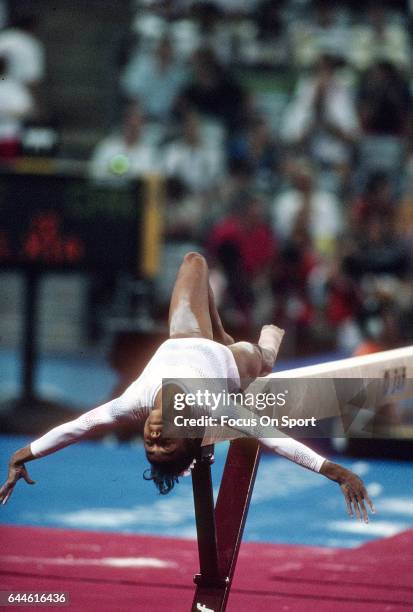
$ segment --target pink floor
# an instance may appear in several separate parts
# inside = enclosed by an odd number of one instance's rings
[[[194,590],[192,578],[198,567],[196,543],[192,541],[144,536],[27,527],[1,526],[0,531],[0,591],[48,591],[69,593],[70,605],[60,609],[81,610],[134,610],[152,612],[185,612],[190,610]],[[246,543],[242,545],[227,610],[232,612],[277,611],[331,612],[413,610],[413,529],[394,537],[372,542],[357,549],[337,549],[300,546]],[[23,606],[26,611],[34,606]]]

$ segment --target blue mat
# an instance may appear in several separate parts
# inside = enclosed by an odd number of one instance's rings
[[[102,443],[86,442],[71,446],[53,455],[28,464],[29,474],[38,483],[32,486],[19,482],[8,504],[0,507],[0,523],[60,527],[186,537],[194,537],[195,533],[191,482],[191,478],[184,478],[168,496],[162,497],[157,493],[153,484],[142,479],[142,473],[147,466],[141,446],[108,442]],[[372,539],[389,536],[413,526],[413,491],[405,486],[413,481],[413,466],[409,463],[381,461],[343,461],[344,464],[358,472],[364,479],[377,506],[378,513],[367,526],[347,517],[343,498],[337,485],[282,458],[264,455],[261,461],[247,523],[245,536],[247,540],[306,544],[310,545],[354,547]],[[5,479],[8,455],[28,442],[28,438],[0,436],[1,478]],[[221,476],[227,448],[225,443],[216,446],[216,461],[213,468],[214,482],[217,488]]]

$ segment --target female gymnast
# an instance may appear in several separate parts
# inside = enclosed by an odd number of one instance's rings
[[[193,252],[186,255],[178,273],[171,300],[169,315],[169,339],[160,346],[141,374],[121,396],[82,415],[78,418],[55,428],[12,455],[9,464],[8,478],[0,490],[0,501],[4,504],[8,501],[18,480],[23,479],[29,484],[33,484],[25,465],[29,461],[47,455],[97,432],[111,432],[117,424],[126,422],[136,429],[144,423],[144,447],[150,466],[143,477],[153,481],[162,495],[168,493],[181,476],[190,471],[203,440],[187,438],[169,438],[163,432],[161,378],[200,379],[226,379],[230,388],[240,390],[250,381],[271,372],[273,367],[284,332],[272,324],[263,327],[257,344],[235,342],[225,331],[216,307],[209,281],[208,267],[203,255]],[[367,503],[373,513],[374,507],[360,478],[349,470],[322,457],[306,446],[289,437],[259,438],[260,442],[274,451],[303,466],[323,475],[339,484],[345,499],[349,515],[368,522]]]

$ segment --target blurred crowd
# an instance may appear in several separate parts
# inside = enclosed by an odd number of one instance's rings
[[[288,328],[299,343],[332,342],[345,351],[362,353],[399,345],[413,336],[413,284],[411,277],[413,246],[413,179],[411,17],[407,2],[335,2],[331,0],[249,0],[177,1],[142,0],[133,2],[134,17],[118,51],[118,98],[123,122],[95,146],[89,165],[90,178],[99,181],[124,181],[156,171],[165,177],[165,230],[164,263],[158,285],[158,301],[166,303],[178,260],[185,251],[196,249],[205,252],[212,268],[211,281],[226,324],[247,334],[268,320]],[[44,77],[44,46],[36,34],[35,19],[26,19],[0,30],[0,157],[9,157],[19,150],[24,122],[43,113],[39,85]]]

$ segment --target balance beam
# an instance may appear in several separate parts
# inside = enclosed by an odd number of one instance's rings
[[[231,442],[215,508],[214,504],[211,473],[211,462],[207,457],[197,461],[192,473],[200,568],[200,572],[194,578],[196,588],[191,611],[196,612],[221,612],[225,610],[233,578],[260,457],[259,442],[250,438],[240,438]]]
[[[192,476],[200,568],[200,572],[194,576],[196,588],[191,610],[195,612],[225,612],[239,550],[260,458],[259,442],[251,438],[239,438],[231,441],[215,508],[212,485],[211,468],[214,446],[204,446],[192,472]],[[383,399],[395,400],[413,397],[413,346],[290,370],[270,374],[265,379],[298,379],[303,379],[303,385],[308,384],[304,379],[313,378],[324,379],[329,378],[362,379],[361,384],[367,383],[370,379],[378,379],[382,381],[383,396],[376,394],[378,406]],[[329,404],[329,397],[324,397],[322,403]]]

